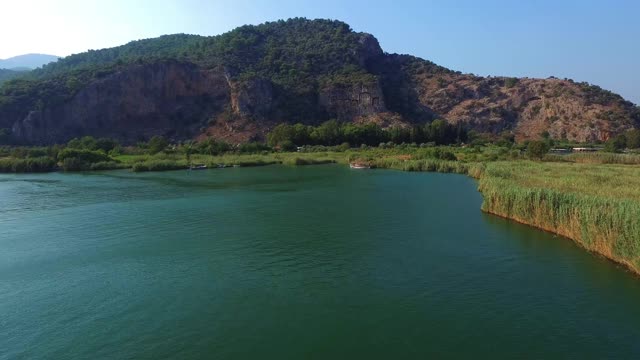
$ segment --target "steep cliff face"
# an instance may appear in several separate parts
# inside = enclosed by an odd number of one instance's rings
[[[335,118],[341,121],[352,121],[360,117],[364,117],[386,111],[384,100],[384,95],[378,82],[372,81],[367,83],[361,83],[345,85],[339,85],[331,86],[322,90],[320,94],[320,104],[324,107],[331,118]]]
[[[364,33],[359,35],[358,39],[357,56],[359,65],[363,68],[367,68],[377,61],[384,57],[384,52],[379,43],[377,39],[371,34]]]
[[[1,114],[6,123],[11,124],[13,137],[20,143],[31,144],[49,144],[65,142],[73,138],[87,135],[114,138],[126,143],[132,143],[160,135],[178,140],[206,136],[213,136],[234,142],[242,142],[262,139],[268,130],[283,119],[278,115],[282,113],[282,99],[278,103],[271,81],[259,78],[235,80],[222,70],[205,70],[194,64],[175,62],[164,62],[155,64],[133,66],[92,83],[78,91],[70,100],[52,106],[36,107],[12,114]],[[343,83],[325,88],[319,92],[316,102],[317,112],[326,115],[324,119],[335,118],[341,121],[354,121],[387,111],[384,104],[384,95],[377,80],[367,82]]]
[[[271,81],[264,79],[252,79],[241,82],[234,82],[228,78],[231,90],[231,106],[234,113],[241,116],[253,116],[263,119],[268,117],[272,110],[273,100],[273,87]]]
[[[176,62],[167,62],[150,65],[134,66],[93,83],[82,89],[70,100],[55,106],[38,109],[29,109],[25,117],[16,119],[12,127],[13,135],[23,142],[30,143],[47,144],[66,141],[74,137],[86,135],[116,138],[130,143],[156,135],[174,136],[181,138],[191,137],[198,133],[199,127],[215,114],[221,112],[229,101],[230,93],[228,84],[223,73],[214,71],[203,71],[194,65]]]

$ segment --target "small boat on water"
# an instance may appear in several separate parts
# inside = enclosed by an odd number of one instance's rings
[[[203,164],[196,164],[191,166],[190,166],[189,170],[205,170],[207,169],[207,165]]]
[[[362,163],[350,163],[350,168],[353,169],[370,169],[370,165]]]

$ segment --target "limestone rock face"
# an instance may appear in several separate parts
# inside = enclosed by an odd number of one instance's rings
[[[273,88],[270,80],[260,79],[252,79],[244,82],[231,85],[231,105],[235,114],[242,116],[256,116],[262,118],[268,117],[272,109],[273,99]]]
[[[378,82],[373,82],[364,84],[361,83],[349,85],[336,85],[323,90],[320,95],[320,103],[324,108],[331,118],[335,118],[341,121],[350,121],[363,116],[367,116],[387,111],[385,105],[383,92]]]
[[[478,131],[497,133],[504,131],[512,132],[518,140],[539,139],[543,133],[547,133],[554,139],[564,139],[580,142],[606,141],[614,134],[623,132],[633,127],[633,121],[628,114],[632,105],[618,100],[593,101],[586,95],[584,86],[570,81],[557,79],[521,79],[511,87],[505,87],[503,78],[477,78],[466,75],[452,77],[446,80],[448,85],[431,93],[425,91],[421,101],[449,121],[466,123],[470,127]]]
[[[86,135],[115,138],[127,142],[133,142],[156,135],[162,135],[170,137],[188,137],[196,135],[198,130],[212,115],[222,111],[229,100],[230,93],[228,84],[222,72],[201,70],[196,65],[175,62],[137,65],[90,84],[76,93],[72,99],[59,105],[38,110],[34,109],[30,110],[25,117],[16,119],[12,127],[13,135],[23,143],[48,144],[65,142],[72,138]]]
[[[359,42],[359,48],[358,59],[361,67],[365,68],[369,66],[371,62],[379,59],[379,58],[385,54],[380,46],[378,41],[373,35],[364,33],[360,35]]]

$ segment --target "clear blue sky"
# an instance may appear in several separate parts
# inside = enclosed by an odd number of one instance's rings
[[[87,50],[118,45],[131,40],[178,32],[211,35],[222,33],[244,24],[253,24],[299,16],[310,18],[330,18],[348,22],[355,30],[373,33],[386,51],[417,55],[453,69],[483,75],[495,75],[541,77],[555,76],[590,82],[622,94],[625,98],[640,104],[640,0],[581,1],[567,0],[484,0],[422,0],[368,0],[285,0],[281,1],[251,0],[82,0],[21,0],[2,5],[7,15],[0,24],[3,41],[0,45],[0,58],[31,52],[50,53],[63,56]]]

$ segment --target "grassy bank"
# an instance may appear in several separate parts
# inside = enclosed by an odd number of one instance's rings
[[[613,164],[636,165],[640,165],[640,156],[636,154],[631,154],[609,153],[599,152],[601,153],[575,153],[567,155],[547,155],[544,160],[552,162],[568,162],[590,164]]]
[[[331,153],[327,152],[319,153],[277,153],[267,152],[263,154],[235,154],[231,153],[214,156],[197,154],[191,157],[191,163],[196,164],[203,164],[212,169],[220,167],[251,167],[278,164],[297,166],[322,164],[342,162],[346,163],[346,156],[342,153]],[[159,154],[154,156],[146,155],[128,155],[116,156],[115,160],[123,166],[137,172],[144,171],[161,171],[182,169],[186,169],[190,166],[182,154]]]
[[[640,167],[633,166],[554,163],[514,162],[499,163],[490,163],[483,169],[479,182],[479,188],[484,198],[482,209],[487,212],[540,228],[572,239],[585,248],[627,266],[635,273],[640,274]]]
[[[479,189],[484,199],[482,211],[510,219],[567,237],[586,249],[626,266],[636,274],[640,274],[640,167],[626,164],[639,164],[640,157],[636,155],[608,154],[577,154],[572,156],[562,157],[559,162],[543,161],[529,161],[524,159],[481,162],[467,162],[432,159],[411,159],[389,156],[373,161],[376,167],[410,171],[428,171],[466,174],[479,180]]]

